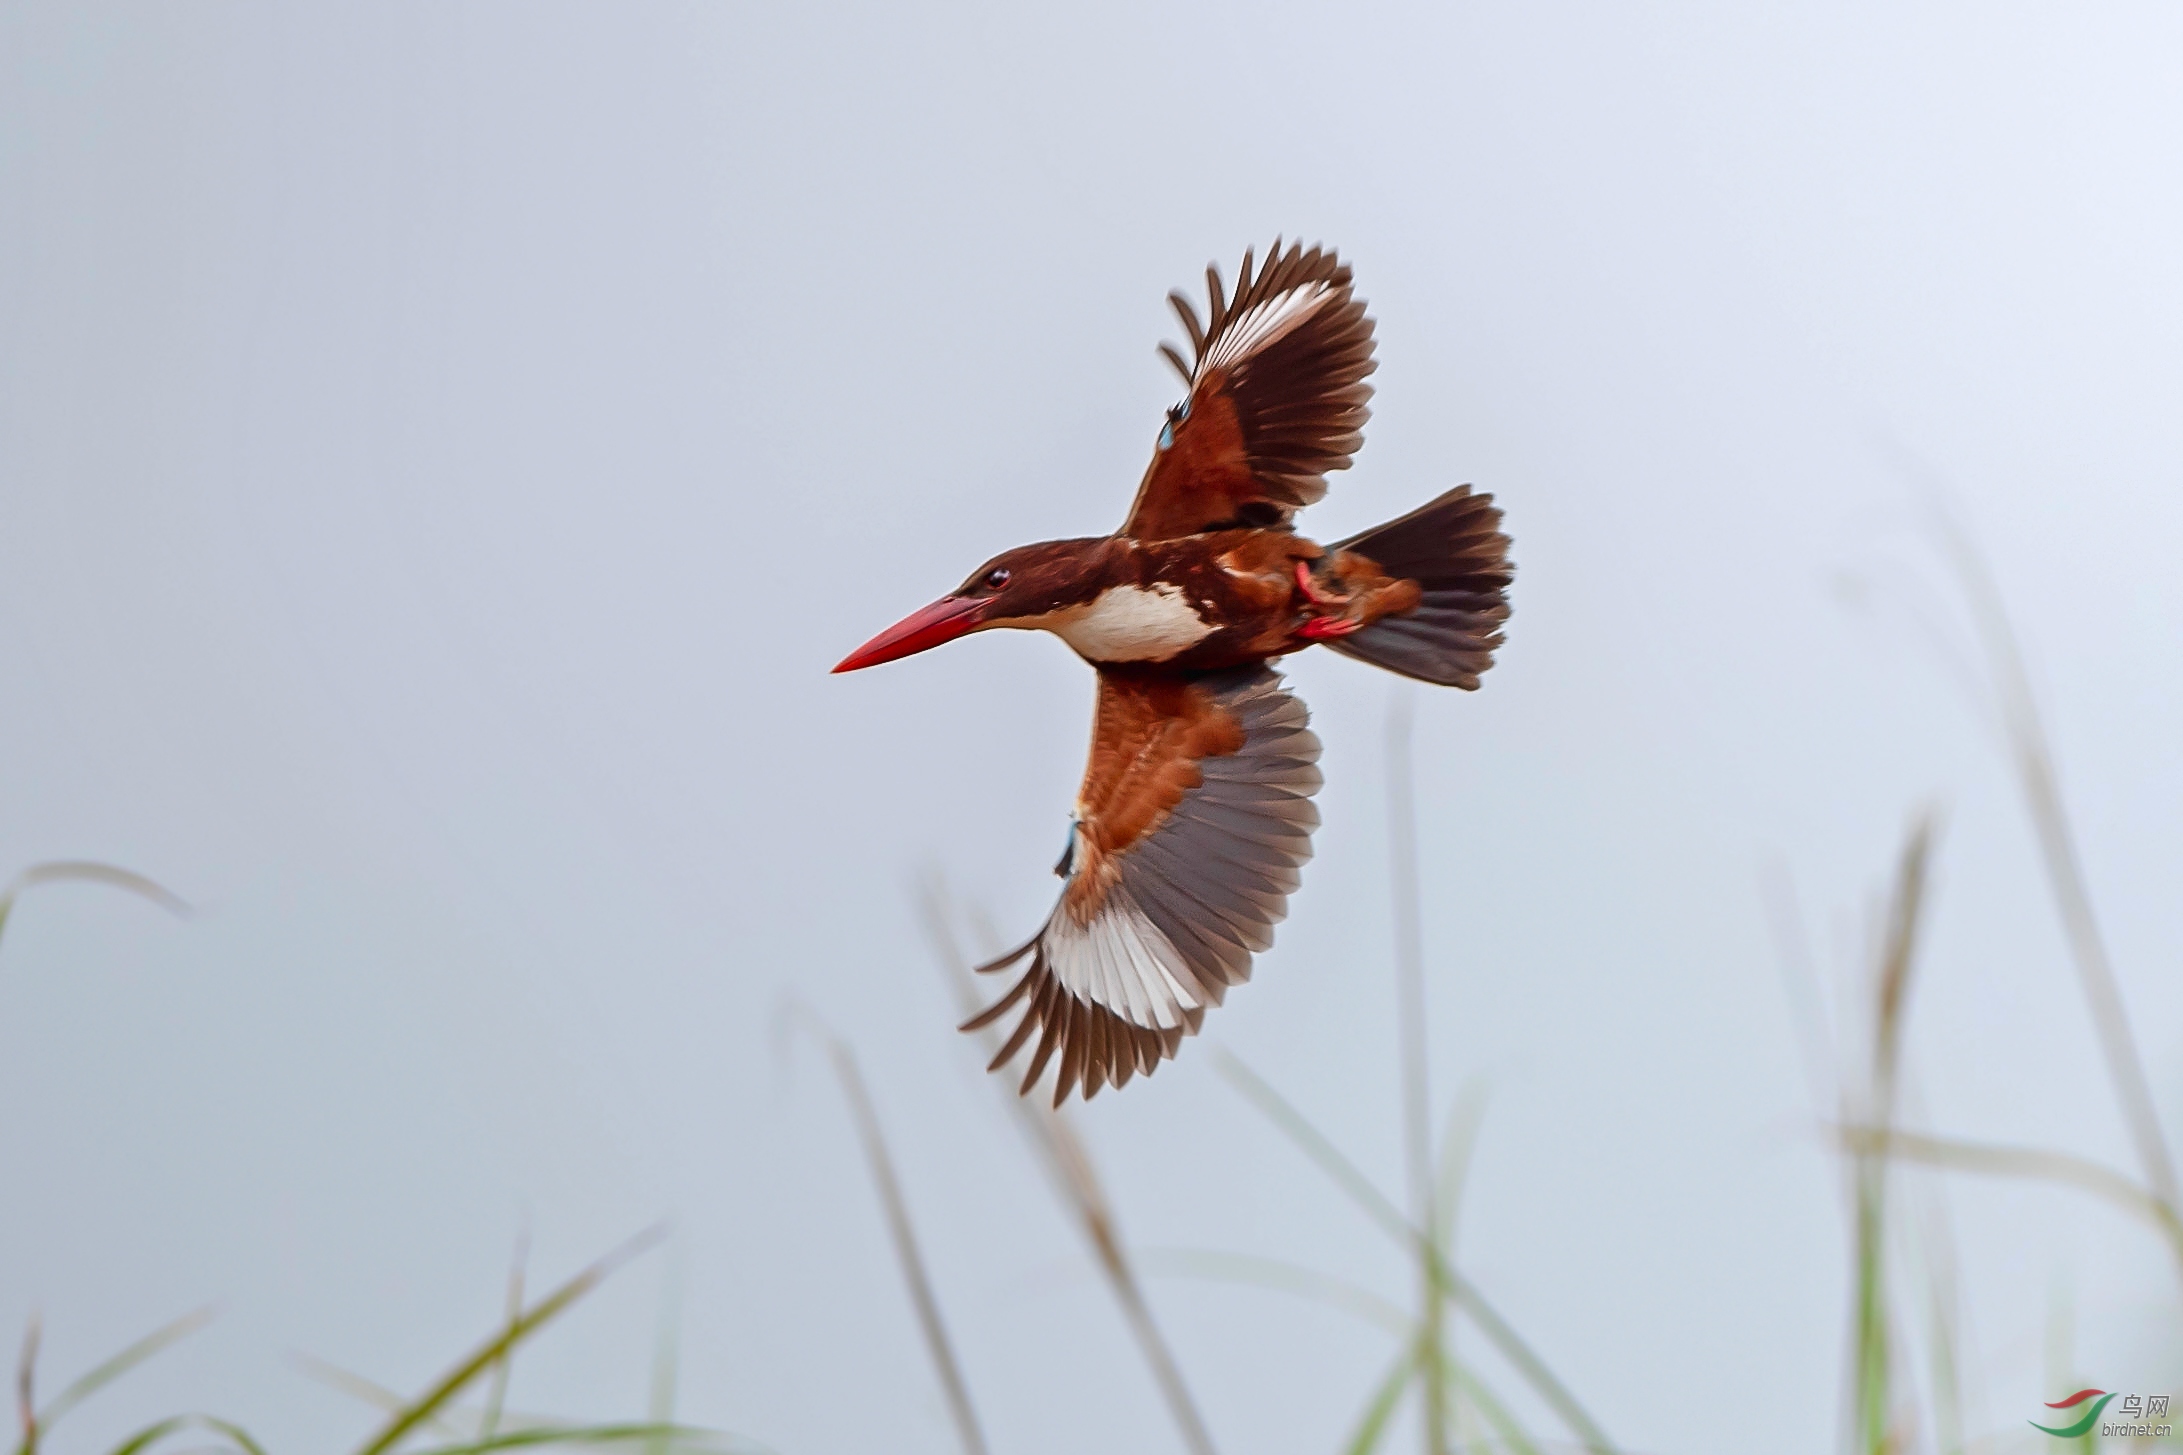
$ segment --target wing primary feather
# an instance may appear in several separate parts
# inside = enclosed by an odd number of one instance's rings
[[[1039,1028],[1041,1021],[1034,998],[1033,1004],[1029,1006],[1013,1031],[988,1066],[988,1072],[996,1071],[1014,1057],[1032,1033]],[[1029,977],[1025,978],[1024,984],[1028,984]]]
[[[1206,334],[1198,319],[1194,305],[1179,289],[1168,294],[1169,301],[1180,319],[1190,338],[1194,358],[1203,357]],[[1186,380],[1190,377],[1186,370]]]
[[[1112,1083],[1118,1090],[1125,1085],[1140,1068],[1141,1031],[1135,1026],[1118,1027],[1121,1044],[1111,1071]]]
[[[968,1032],[979,1030],[993,1023],[1012,1005],[1023,996],[1033,977],[1027,974],[1015,982],[998,1000],[963,1023],[958,1029]]]
[[[1059,1011],[1058,1001],[1063,998],[1056,981],[1049,977],[1041,987],[1027,1014],[1041,1026],[1040,1040],[1018,1094],[1027,1095],[1043,1073],[1060,1040]]]
[[[1058,1108],[1078,1083],[1081,1075],[1085,1049],[1085,1041],[1080,1029],[1082,1003],[1072,995],[1063,994],[1060,1006],[1060,1025],[1056,1034],[1061,1043],[1054,1104]]]
[[[1082,1096],[1088,1102],[1104,1087],[1109,1063],[1109,1034],[1112,1020],[1095,1006],[1086,1006],[1087,1044],[1082,1075]]]
[[[1020,960],[1038,946],[1040,935],[1035,935],[1030,939],[997,958],[974,967],[975,972],[980,974],[993,973],[1006,968]]]

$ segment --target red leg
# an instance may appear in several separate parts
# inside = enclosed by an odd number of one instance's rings
[[[1293,563],[1297,587],[1308,603],[1316,607],[1345,605],[1351,600],[1350,596],[1322,593],[1312,580],[1310,562],[1298,560]]]

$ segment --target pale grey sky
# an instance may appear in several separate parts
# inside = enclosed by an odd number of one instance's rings
[[[663,1215],[679,1241],[537,1346],[516,1402],[605,1415],[641,1406],[661,1277],[684,1280],[685,1412],[789,1452],[953,1448],[842,1105],[815,1058],[774,1048],[783,997],[810,1001],[863,1051],[975,1394],[1000,1451],[1170,1450],[1176,1441],[1091,1269],[1014,1138],[918,934],[911,885],[934,867],[1010,935],[1038,922],[1085,737],[1091,675],[1053,641],[1001,634],[845,679],[828,665],[1006,545],[1113,527],[1172,395],[1165,293],[1281,232],[1338,246],[1380,322],[1379,391],[1364,453],[1304,525],[1332,538],[1469,480],[1504,502],[1520,568],[1508,648],[1480,694],[1416,694],[1434,1066],[1442,1095],[1475,1077],[1492,1096],[1464,1215],[1464,1265],[1633,1450],[1832,1449],[1848,1298],[1843,1214],[1774,963],[1760,874],[1787,867],[1825,971],[1846,988],[1908,815],[1946,807],[1934,919],[1910,1037],[1914,1106],[1927,1126],[2131,1164],[1996,734],[1948,671],[1964,633],[1913,469],[1930,470],[1991,556],[2046,700],[2096,897],[2165,1114],[2183,1129],[2183,678],[2183,349],[2183,13],[2172,5],[1190,6],[80,6],[0,5],[0,867],[92,856],[150,873],[203,908],[185,925],[109,892],[55,887],[24,903],[0,953],[0,1329],[42,1307],[56,1374],[208,1299],[219,1324],[80,1417],[82,1440],[185,1404],[236,1414],[287,1449],[320,1448],[370,1417],[282,1362],[293,1348],[416,1385],[490,1324],[519,1229],[549,1278]],[[1383,789],[1389,678],[1324,653],[1291,670],[1327,744],[1326,826],[1277,948],[1176,1063],[1082,1116],[1135,1241],[1285,1257],[1402,1294],[1399,1257],[1213,1073],[1219,1046],[1274,1080],[1390,1188],[1400,1185]],[[2155,1239],[2081,1197],[1965,1181],[1946,1186],[1968,1301],[1973,1427],[2014,1432],[2042,1396],[2052,1310],[2074,1309],[2078,1373],[2105,1388],[2170,1388],[2177,1290]],[[1332,1449],[1391,1353],[1377,1330],[1273,1292],[1162,1278],[1152,1292],[1226,1451]]]

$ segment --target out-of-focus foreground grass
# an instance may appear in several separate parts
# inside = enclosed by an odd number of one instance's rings
[[[2096,1429],[2063,1441],[2024,1427],[1996,1434],[1968,1430],[1960,1396],[1962,1362],[1956,1265],[1947,1229],[1899,1174],[1904,1165],[2061,1184],[2157,1230],[2183,1270],[2183,1215],[2173,1163],[2092,905],[2044,726],[1999,597],[1979,556],[1951,529],[1943,534],[1983,649],[1985,681],[2138,1167],[2125,1171],[2052,1149],[1979,1143],[1902,1124],[1899,1092],[1932,866],[1943,842],[1937,813],[1913,814],[1874,933],[1855,1025],[1836,1035],[1788,893],[1773,895],[1785,984],[1815,1081],[1835,1103],[1824,1130],[1840,1156],[1851,1252],[1841,1447],[1858,1455],[2101,1448]],[[1507,1315],[1461,1272],[1456,1237],[1466,1166],[1484,1103],[1469,1087],[1437,1118],[1426,1076],[1426,1011],[1406,708],[1398,706],[1389,726],[1389,809],[1407,1185],[1401,1198],[1387,1194],[1266,1079],[1231,1056],[1215,1053],[1223,1077],[1354,1203],[1364,1222],[1402,1249],[1415,1279],[1394,1297],[1294,1265],[1203,1248],[1142,1255],[1130,1248],[1089,1152],[1066,1113],[993,1080],[1114,1296],[1187,1451],[1210,1455],[1219,1448],[1143,1292],[1142,1269],[1242,1282],[1331,1304],[1385,1329],[1392,1343],[1386,1372],[1358,1401],[1343,1455],[1364,1455],[1388,1445],[1406,1408],[1427,1454],[1622,1450]],[[307,1371],[379,1408],[383,1420],[355,1455],[459,1455],[534,1446],[670,1455],[734,1455],[758,1445],[673,1420],[674,1349],[663,1342],[649,1411],[624,1423],[578,1424],[505,1409],[508,1370],[520,1346],[657,1238],[647,1233],[529,1303],[519,1258],[503,1324],[420,1395],[400,1396],[350,1372],[310,1361]],[[851,1047],[798,1005],[782,1021],[821,1045],[841,1085],[929,1354],[965,1455],[987,1452],[970,1378],[958,1360],[872,1098]],[[160,1328],[41,1401],[36,1323],[27,1331],[16,1378],[20,1455],[35,1455],[65,1414],[207,1321],[199,1312]],[[210,1414],[182,1413],[147,1425],[108,1453],[138,1455],[191,1436],[203,1447],[268,1455],[243,1427]],[[34,867],[0,894],[0,930],[24,889],[63,878],[101,882],[187,912],[166,890],[125,870],[85,862]],[[928,941],[970,1011],[979,1000],[959,934],[963,919],[937,882],[922,896]],[[2048,1377],[2058,1393],[2082,1383],[2063,1349]]]

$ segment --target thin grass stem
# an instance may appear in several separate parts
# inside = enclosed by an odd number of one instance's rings
[[[2052,1182],[2072,1186],[2097,1196],[2146,1223],[2159,1232],[2179,1259],[2183,1259],[2183,1224],[2174,1209],[2120,1172],[2074,1154],[2045,1149],[1981,1143],[1963,1139],[1867,1126],[1846,1126],[1838,1129],[1844,1147],[1854,1154],[1880,1155],[1978,1174]]]
[[[1995,682],[2003,726],[2057,907],[2117,1098],[2153,1195],[2173,1209],[2180,1202],[2176,1171],[2090,895],[2072,825],[2060,791],[2055,756],[2014,628],[1987,562],[1963,528],[1941,504],[1935,492],[1933,514],[1944,547],[1963,586]]]
[[[1263,1113],[1364,1210],[1374,1223],[1414,1256],[1431,1261],[1449,1296],[1589,1450],[1614,1455],[1616,1446],[1563,1383],[1468,1279],[1442,1265],[1432,1240],[1410,1225],[1399,1211],[1348,1158],[1264,1080],[1231,1053],[1216,1053],[1215,1068]]]
[[[575,1275],[510,1323],[505,1330],[460,1362],[413,1403],[393,1417],[357,1451],[357,1455],[382,1455],[400,1443],[411,1431],[433,1418],[442,1408],[525,1339],[552,1320],[630,1260],[656,1244],[664,1236],[664,1229],[653,1227]]]
[[[1215,1455],[1215,1446],[1175,1356],[1145,1298],[1129,1249],[1090,1154],[1065,1112],[1038,1098],[1018,1095],[1004,1082],[995,1080],[995,1086],[1047,1172],[1051,1185],[1083,1234],[1191,1455]],[[928,942],[950,979],[966,1019],[981,1009],[977,985],[955,936],[944,885],[935,878],[923,885],[918,897]],[[983,1035],[989,1047],[998,1043],[999,1031],[989,1027]]]
[[[486,1439],[420,1448],[412,1455],[485,1455],[492,1451],[557,1446],[584,1448],[607,1448],[664,1443],[672,1449],[689,1452],[718,1452],[722,1455],[740,1455],[760,1449],[749,1442],[703,1428],[647,1421],[590,1425],[557,1425],[511,1430]]]
[[[1435,1197],[1418,856],[1412,764],[1414,698],[1400,683],[1394,689],[1387,721],[1387,763],[1390,881],[1394,916],[1405,1158],[1413,1227],[1438,1230]],[[1421,1384],[1424,1396],[1424,1443],[1428,1455],[1447,1455],[1448,1423],[1442,1264],[1450,1261],[1450,1250],[1441,1247],[1436,1258],[1419,1260],[1419,1323]]]
[[[1889,1163],[1884,1156],[1866,1154],[1855,1157],[1855,1300],[1852,1379],[1853,1425],[1858,1448],[1868,1455],[1887,1455],[1894,1447],[1891,1431],[1893,1359],[1885,1257]],[[1923,914],[1934,822],[1929,812],[1913,820],[1898,862],[1875,977],[1872,1050],[1868,1071],[1867,1117],[1883,1134],[1892,1128],[1899,1085],[1902,1039]]]
[[[663,1268],[660,1309],[647,1407],[647,1421],[663,1430],[672,1426],[679,1386],[681,1310],[684,1284],[679,1243]],[[667,1455],[670,1442],[664,1436],[648,1445],[648,1455]]]
[[[221,1436],[245,1455],[267,1455],[262,1446],[241,1427],[231,1422],[203,1414],[186,1414],[166,1418],[143,1428],[113,1448],[109,1455],[137,1455],[173,1433],[188,1429],[203,1430]]]
[[[479,1427],[479,1438],[491,1438],[497,1430],[504,1410],[508,1387],[512,1374],[512,1355],[494,1360],[483,1413]],[[507,1281],[504,1318],[507,1326],[511,1328],[522,1313],[530,1235],[527,1222],[519,1231]]]
[[[986,1455],[988,1448],[918,1243],[905,1198],[877,1116],[851,1047],[831,1032],[811,1009],[796,1002],[789,1008],[827,1052],[858,1133],[921,1330],[966,1455]]]
[[[37,1422],[41,1430],[49,1430],[64,1415],[101,1389],[169,1347],[211,1323],[215,1311],[209,1306],[185,1314],[134,1342],[67,1385],[37,1414]]]
[[[1386,1374],[1375,1386],[1350,1436],[1342,1445],[1343,1455],[1370,1455],[1378,1449],[1393,1416],[1417,1371],[1417,1352],[1414,1344],[1406,1344]]]

